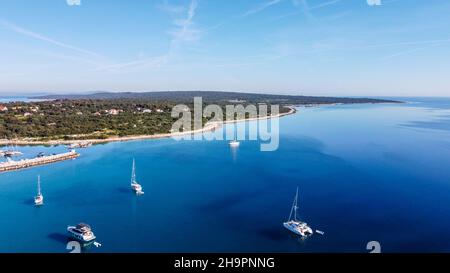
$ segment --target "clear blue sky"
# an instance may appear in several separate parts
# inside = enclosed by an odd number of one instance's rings
[[[381,1],[381,5],[369,5],[366,0],[113,0],[81,0],[78,6],[75,0],[2,0],[0,6],[0,93],[42,91],[62,93],[99,90],[112,91],[216,90],[315,95],[433,96],[450,96],[450,1],[436,0],[368,0],[373,2]]]

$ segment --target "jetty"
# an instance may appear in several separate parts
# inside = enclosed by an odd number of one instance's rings
[[[6,162],[0,162],[0,173],[3,172],[13,171],[21,169],[39,166],[53,163],[61,161],[70,160],[79,157],[79,154],[75,150],[71,150],[70,152],[52,155],[33,158],[34,159],[24,159],[16,161],[10,160]]]

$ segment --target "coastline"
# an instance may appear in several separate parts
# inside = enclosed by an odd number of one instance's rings
[[[60,140],[38,141],[28,140],[22,139],[12,140],[0,139],[0,146],[11,145],[25,146],[32,145],[49,145],[53,146],[62,145],[78,144],[82,143],[99,144],[114,142],[120,142],[140,140],[157,139],[196,134],[206,132],[213,131],[219,128],[224,124],[261,120],[276,118],[278,118],[296,113],[297,111],[294,106],[285,106],[291,110],[285,113],[280,113],[276,115],[265,116],[263,117],[251,118],[234,120],[218,122],[206,123],[204,127],[200,129],[183,132],[171,133],[164,133],[152,135],[142,135],[119,137],[113,137],[105,139],[97,139],[75,140]]]

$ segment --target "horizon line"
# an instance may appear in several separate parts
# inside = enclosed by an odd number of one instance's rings
[[[319,97],[339,97],[358,98],[362,97],[369,98],[428,98],[450,98],[450,96],[434,95],[363,95],[365,94],[357,95],[347,95],[343,94],[339,95],[313,94],[303,94],[283,93],[275,93],[260,91],[241,91],[219,90],[163,90],[141,91],[110,91],[100,90],[96,91],[76,91],[72,92],[68,91],[33,91],[15,92],[3,94],[0,90],[0,98],[7,98],[22,97],[29,98],[32,96],[65,96],[88,95],[92,95],[106,93],[114,94],[135,93],[135,94],[142,93],[150,93],[173,92],[213,92],[230,93],[253,94],[271,95],[282,96],[296,96]]]

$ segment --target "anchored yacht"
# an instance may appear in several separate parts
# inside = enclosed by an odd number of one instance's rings
[[[142,195],[144,194],[142,186],[138,183],[136,179],[135,164],[135,159],[133,159],[132,173],[131,180],[131,187],[134,192],[138,195]]]
[[[68,232],[71,237],[80,242],[85,243],[91,242],[96,239],[96,238],[89,225],[82,223],[79,224],[75,226],[68,226],[67,229]]]
[[[44,204],[44,198],[41,192],[40,181],[40,176],[38,176],[37,187],[37,194],[34,198],[34,202],[36,206],[40,206]]]
[[[297,207],[298,199],[298,187],[297,190],[295,198],[291,210],[288,221],[284,223],[283,224],[284,227],[298,235],[302,236],[300,237],[305,237],[313,234],[313,230],[307,225],[307,223],[300,221],[297,218],[297,213],[298,205]]]
[[[236,140],[234,140],[229,142],[230,147],[238,147],[240,144],[241,143]]]
[[[234,148],[239,147],[240,143],[241,142],[237,141],[237,129],[235,125],[234,131],[235,135],[234,133],[234,138],[233,140],[229,142],[230,147]]]

